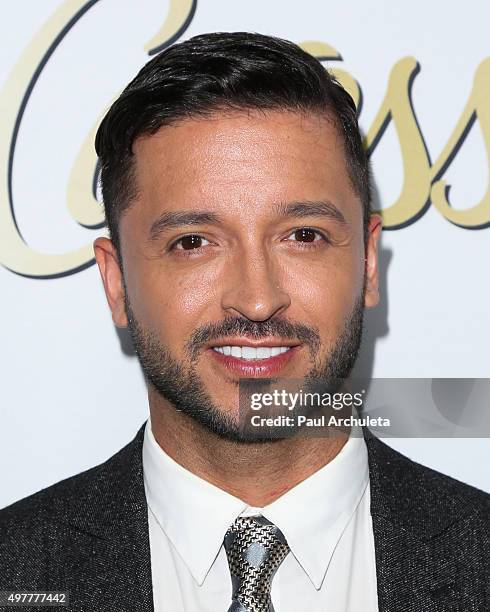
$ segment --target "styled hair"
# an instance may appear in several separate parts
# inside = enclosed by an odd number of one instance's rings
[[[96,135],[95,146],[100,161],[100,177],[106,220],[111,238],[120,253],[118,225],[123,212],[130,207],[136,194],[133,166],[132,145],[138,137],[156,133],[160,128],[182,119],[207,116],[225,110],[280,110],[323,114],[333,121],[343,138],[347,169],[354,191],[363,205],[364,235],[366,240],[371,198],[369,164],[359,130],[355,105],[351,97],[319,61],[295,44],[279,38],[254,33],[235,32],[202,34],[165,49],[145,65],[112,105],[100,125]]]

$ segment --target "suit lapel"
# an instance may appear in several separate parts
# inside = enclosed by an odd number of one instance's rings
[[[70,608],[75,612],[94,610],[101,612],[153,612],[153,602],[148,524],[142,465],[143,425],[135,439],[107,462],[81,475],[69,507],[54,508],[49,519],[57,540],[64,543],[58,556],[50,561],[49,580],[58,590],[61,585],[70,592]]]
[[[373,515],[373,521],[378,589],[378,603],[380,612],[392,612],[402,610],[406,612],[449,612],[454,609],[453,605],[457,605],[453,598],[456,582],[456,569],[444,563],[443,559],[437,559],[437,546],[432,542],[424,542],[409,532],[400,528],[379,515]]]
[[[364,429],[364,434],[368,449],[371,496],[371,511],[374,534],[379,612],[393,612],[401,610],[405,612],[448,612],[460,610],[461,601],[456,594],[464,592],[464,585],[459,584],[460,577],[466,573],[457,567],[458,530],[456,525],[468,515],[469,509],[457,506],[453,498],[445,496],[443,491],[437,491],[430,479],[431,470],[413,462],[395,451]]]

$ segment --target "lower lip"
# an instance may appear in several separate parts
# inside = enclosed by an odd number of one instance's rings
[[[297,353],[301,346],[294,346],[287,351],[278,355],[268,358],[263,359],[247,360],[231,356],[227,356],[212,349],[208,349],[216,360],[234,374],[244,377],[250,378],[261,377],[270,377],[279,374],[281,371],[291,360]]]

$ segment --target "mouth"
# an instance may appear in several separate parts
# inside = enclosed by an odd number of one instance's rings
[[[297,354],[301,348],[300,344],[273,343],[254,343],[230,342],[230,344],[223,344],[211,346],[208,350],[217,363],[233,373],[240,376],[249,378],[262,377],[268,377],[279,374],[285,367]]]

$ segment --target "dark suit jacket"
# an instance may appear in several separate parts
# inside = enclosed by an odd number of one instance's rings
[[[131,442],[105,463],[60,482],[0,511],[0,590],[17,590],[70,591],[69,610],[80,612],[149,612],[153,610],[149,539],[142,467],[143,426]],[[364,429],[368,451],[371,485],[371,510],[374,531],[379,612],[490,612],[489,554],[490,550],[489,520],[490,495],[408,460]]]

